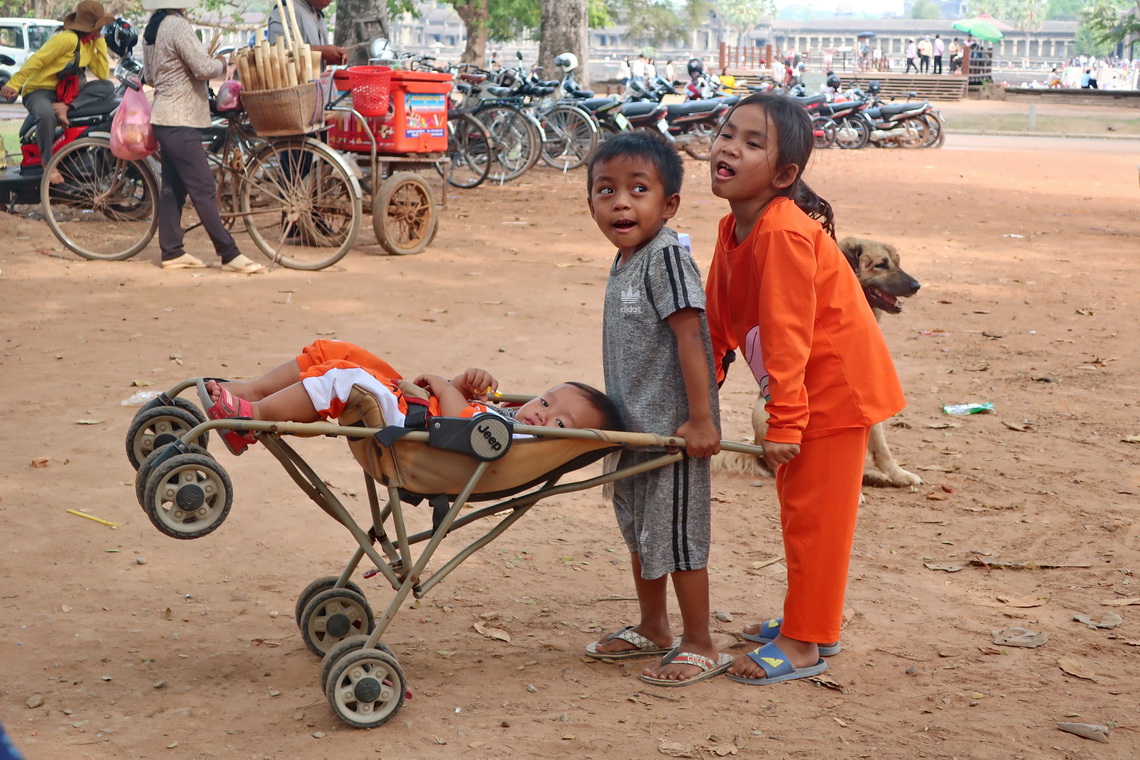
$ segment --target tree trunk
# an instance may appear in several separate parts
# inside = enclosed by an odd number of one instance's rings
[[[590,84],[587,43],[587,25],[588,21],[587,0],[542,0],[541,30],[539,64],[543,67],[541,79],[560,79],[563,73],[554,64],[554,59],[562,53],[572,53],[578,58],[579,66],[574,76],[582,87],[588,88]]]
[[[336,14],[337,18],[334,36],[334,43],[347,49],[350,65],[360,65],[368,63],[369,47],[372,40],[380,37],[389,38],[389,22],[386,0],[339,0]]]
[[[481,67],[487,65],[485,60],[488,38],[488,30],[490,18],[489,0],[467,0],[467,2],[458,2],[454,3],[455,10],[465,24],[467,35],[465,48],[460,61],[464,63],[474,64]]]

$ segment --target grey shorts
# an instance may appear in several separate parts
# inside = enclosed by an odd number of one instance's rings
[[[711,492],[710,459],[687,459],[618,481],[614,485],[614,507],[618,525],[630,551],[639,554],[644,579],[654,579],[673,572],[701,569],[707,566],[710,541],[710,512]],[[632,466],[661,456],[653,453],[627,450],[621,453],[619,468]]]

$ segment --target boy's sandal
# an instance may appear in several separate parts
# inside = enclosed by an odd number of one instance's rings
[[[662,656],[671,652],[678,642],[674,641],[674,645],[669,647],[661,647],[651,640],[634,631],[634,626],[626,626],[620,630],[604,637],[598,641],[587,644],[585,648],[586,656],[602,661],[614,661]],[[610,652],[598,651],[597,646],[615,640],[622,640],[636,648]]]
[[[698,653],[688,652],[680,652],[674,649],[662,659],[661,665],[675,664],[695,666],[700,669],[698,673],[686,679],[668,679],[658,678],[641,674],[640,678],[643,682],[657,686],[670,687],[676,687],[685,686],[711,678],[725,672],[731,665],[734,660],[732,655],[722,652],[715,661],[710,658]]]
[[[230,261],[221,265],[221,270],[235,272],[243,274],[253,274],[267,271],[267,266],[254,261],[243,254],[240,254]]]
[[[248,401],[235,396],[225,388],[221,386],[219,400],[207,410],[208,417],[213,420],[224,419],[253,419],[253,413],[252,404]],[[224,444],[235,455],[240,455],[245,451],[249,444],[256,442],[256,434],[252,431],[242,431],[218,429]]]
[[[207,267],[206,263],[189,253],[185,253],[180,256],[173,259],[165,260],[161,262],[162,269],[203,269]]]
[[[772,642],[781,632],[782,618],[775,618],[760,623],[760,631],[754,635],[743,631],[739,634],[742,639],[763,645]],[[831,644],[818,644],[819,653],[821,657],[828,657],[836,655],[842,651],[842,645],[838,642]]]
[[[753,685],[765,685],[790,680],[812,677],[828,670],[828,664],[821,658],[813,665],[800,668],[793,667],[786,653],[773,642],[771,642],[745,655],[762,668],[765,676],[761,678],[750,678],[730,673],[726,674],[728,678],[736,682]]]

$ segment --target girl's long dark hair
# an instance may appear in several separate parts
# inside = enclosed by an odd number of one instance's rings
[[[755,93],[740,100],[729,113],[728,118],[738,108],[748,105],[757,105],[764,109],[778,131],[777,154],[777,167],[795,164],[799,169],[793,182],[778,194],[790,198],[810,217],[819,221],[824,230],[834,239],[835,235],[834,213],[831,204],[814,192],[801,177],[811,157],[814,145],[814,133],[810,115],[800,104],[788,96],[769,93]]]

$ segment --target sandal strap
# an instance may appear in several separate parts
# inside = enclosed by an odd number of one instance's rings
[[[661,662],[664,664],[673,664],[688,665],[698,667],[702,672],[706,672],[718,666],[717,662],[710,658],[695,652],[679,652],[675,650]]]
[[[750,652],[746,655],[762,669],[768,678],[788,674],[795,670],[785,652],[773,642],[770,642]]]
[[[633,630],[633,626],[629,626],[609,635],[606,639],[607,641],[620,640],[629,643],[638,649],[643,651],[647,650],[658,649],[659,647],[656,643],[644,636]]]

